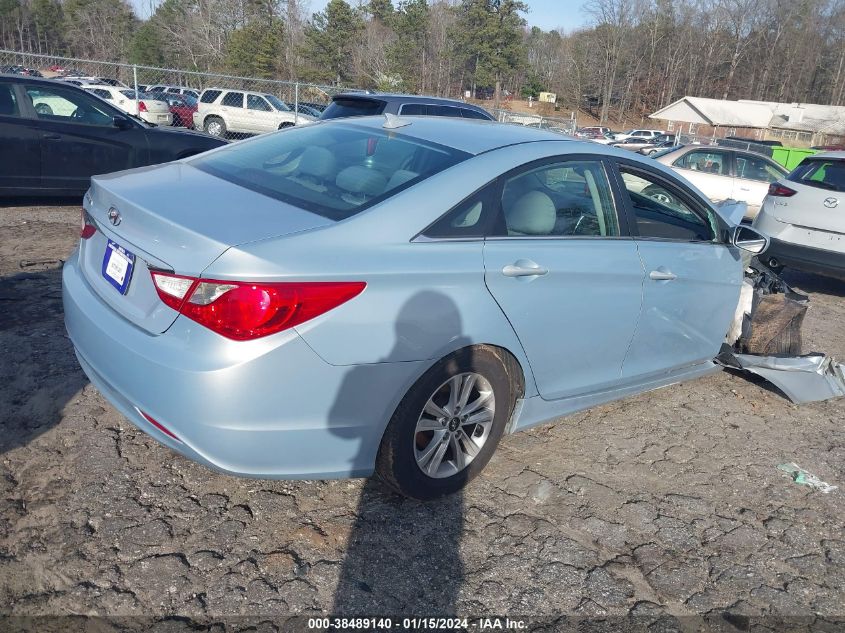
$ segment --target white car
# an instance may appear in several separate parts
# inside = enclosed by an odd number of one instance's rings
[[[745,150],[737,150],[720,146],[687,145],[655,155],[655,160],[668,166],[683,176],[715,203],[730,199],[746,203],[745,219],[750,221],[757,215],[771,183],[786,176],[788,172],[785,168],[766,156]]]
[[[173,117],[169,106],[166,102],[148,94],[139,92],[136,107],[135,90],[105,85],[82,85],[83,89],[107,101],[113,105],[130,114],[138,116],[145,121],[156,125],[167,126],[172,125]]]
[[[770,247],[761,259],[777,272],[785,266],[838,278],[845,279],[845,152],[837,151],[817,154],[806,158],[786,177],[771,184],[760,211],[752,225],[770,237]]]
[[[269,94],[239,90],[231,90],[215,88],[204,90],[200,97],[197,111],[193,114],[195,129],[204,130],[212,136],[223,137],[229,133],[244,134],[260,134],[314,121],[314,117],[296,113],[277,97]]]
[[[666,133],[662,130],[640,129],[633,129],[624,132],[615,134],[613,139],[616,141],[622,141],[631,138],[643,139],[645,141],[650,141]]]

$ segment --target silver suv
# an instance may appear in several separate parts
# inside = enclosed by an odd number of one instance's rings
[[[215,88],[210,88],[203,91],[199,99],[197,111],[193,115],[195,128],[204,130],[212,136],[223,137],[229,134],[261,134],[312,121],[314,117],[296,113],[277,97],[269,94],[239,90],[231,90]]]

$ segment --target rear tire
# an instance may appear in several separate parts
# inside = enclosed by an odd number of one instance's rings
[[[205,132],[215,137],[221,138],[225,137],[227,131],[225,122],[219,117],[215,116],[211,116],[206,118],[204,125]]]
[[[420,500],[429,500],[454,493],[461,489],[481,471],[492,456],[510,418],[520,387],[514,369],[515,362],[505,353],[487,345],[459,350],[436,363],[409,389],[394,413],[383,436],[376,462],[376,471],[383,481],[402,495]]]
[[[278,129],[281,130],[295,126],[293,125],[295,124],[288,122],[284,122],[279,125]]]

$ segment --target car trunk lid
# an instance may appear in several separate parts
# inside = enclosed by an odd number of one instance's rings
[[[770,196],[772,217],[782,222],[807,229],[845,234],[845,160],[827,158],[807,159],[792,172],[788,178],[780,181],[784,186],[797,191],[794,196]]]
[[[228,248],[249,242],[298,232],[332,224],[331,220],[243,188],[181,163],[171,163],[161,166],[141,168],[118,174],[94,177],[85,204],[89,216],[99,230],[91,238],[80,241],[80,261],[85,277],[102,300],[134,324],[151,333],[162,333],[175,321],[177,313],[160,301],[149,272],[157,269],[195,278]],[[123,289],[107,271],[111,257],[121,258],[111,252],[122,249],[123,256],[134,261],[127,285]]]

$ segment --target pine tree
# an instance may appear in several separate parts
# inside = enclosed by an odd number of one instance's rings
[[[343,0],[330,0],[323,12],[315,13],[306,29],[305,36],[305,55],[312,66],[310,74],[315,80],[332,81],[338,84],[351,78],[351,61],[353,48],[356,44],[356,39],[364,28],[363,21],[359,13]]]

